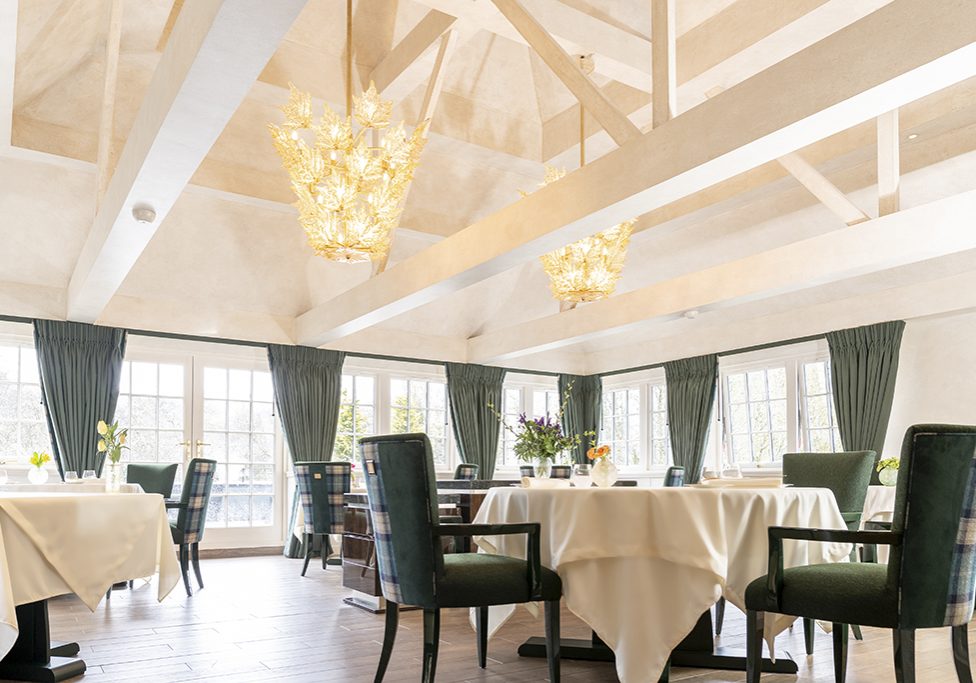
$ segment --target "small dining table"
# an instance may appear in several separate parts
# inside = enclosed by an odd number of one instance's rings
[[[86,664],[75,656],[80,651],[77,643],[51,644],[48,624],[47,599],[73,593],[93,611],[111,586],[116,582],[158,574],[158,600],[164,599],[180,580],[180,571],[172,541],[164,500],[160,495],[142,493],[138,486],[115,493],[105,493],[104,484],[71,484],[31,485],[25,490],[19,485],[0,485],[0,675],[0,679],[60,681],[84,673]]]
[[[474,522],[482,524],[537,522],[541,524],[541,563],[557,571],[563,582],[564,604],[594,630],[593,641],[563,640],[562,656],[614,661],[619,679],[624,683],[646,683],[666,678],[669,665],[744,669],[745,657],[713,649],[709,608],[722,596],[741,609],[747,584],[768,571],[767,528],[774,525],[842,529],[847,528],[829,489],[799,488],[724,489],[684,487],[680,488],[491,488]],[[784,549],[785,567],[847,560],[850,545],[786,542]],[[480,551],[525,558],[526,547],[524,536],[477,537]],[[772,651],[773,638],[793,621],[793,617],[767,615],[765,636]],[[786,656],[764,661],[764,670],[795,674],[798,666]],[[506,606],[490,610],[488,631],[492,634],[515,609]],[[543,640],[536,638],[520,646],[520,654],[534,656],[544,652]]]

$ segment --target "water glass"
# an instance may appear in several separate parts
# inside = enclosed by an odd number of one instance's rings
[[[8,474],[6,468],[0,468],[0,485],[8,484]]]
[[[64,481],[67,483],[77,482],[79,478],[77,472],[73,470],[70,470],[65,472],[64,477]]]
[[[88,480],[92,480],[97,479],[95,470],[91,469],[87,469],[83,471],[82,479]]]
[[[589,488],[592,482],[591,477],[591,465],[584,463],[578,463],[573,465],[571,480],[574,487],[581,488]]]

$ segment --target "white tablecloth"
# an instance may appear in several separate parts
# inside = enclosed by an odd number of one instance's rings
[[[40,493],[32,492],[0,492],[0,657],[4,656],[15,642],[18,631],[15,606],[73,592],[93,611],[112,583],[159,573],[158,600],[165,598],[181,578],[163,499],[156,494]]]
[[[861,520],[861,528],[864,528],[865,522],[892,522],[895,500],[896,487],[877,485],[868,488]],[[889,555],[889,546],[879,545],[877,549],[877,558],[879,563],[887,563]]]
[[[6,484],[0,485],[0,495],[7,493],[87,493],[105,493],[105,482],[98,480],[91,481],[83,480],[78,483],[69,484],[61,482],[42,484]],[[142,487],[138,484],[122,483],[120,493],[143,493]]]
[[[672,649],[690,632],[701,615],[723,595],[735,605],[743,609],[746,585],[768,571],[767,529],[770,525],[845,529],[845,525],[832,494],[828,489],[761,489],[629,488],[618,487],[606,489],[492,489],[479,510],[475,523],[541,522],[541,555],[543,564],[556,570],[562,578],[565,605],[585,622],[615,651],[618,677],[625,683],[657,681]],[[786,567],[846,560],[850,545],[785,541],[784,562]],[[478,538],[481,550],[525,558],[525,535]],[[768,641],[789,625],[792,617],[766,618]],[[491,627],[495,630],[513,609],[493,610]]]

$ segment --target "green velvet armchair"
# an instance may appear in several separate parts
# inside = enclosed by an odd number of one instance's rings
[[[166,498],[171,498],[179,463],[131,463],[127,465],[126,476],[127,482],[139,484],[145,493],[154,493],[159,494]]]
[[[910,427],[904,438],[892,531],[852,531],[771,527],[769,531],[769,574],[753,582],[746,590],[747,624],[747,683],[759,683],[764,613],[771,612],[832,622],[835,680],[842,683],[846,675],[848,623],[892,629],[895,671],[897,683],[914,683],[914,630],[950,626],[957,677],[961,683],[971,683],[967,630],[973,612],[976,581],[976,426],[927,424]],[[885,544],[891,546],[890,564],[840,563],[783,569],[782,540]]]
[[[381,588],[386,602],[386,629],[375,680],[379,683],[384,678],[395,641],[401,604],[423,608],[423,683],[434,681],[438,650],[441,608],[477,608],[476,631],[479,666],[486,667],[488,606],[544,601],[549,678],[555,683],[559,681],[559,608],[562,591],[560,576],[540,563],[540,528],[538,523],[491,525],[461,524],[439,524],[434,467],[430,443],[425,434],[401,434],[363,438],[359,441],[371,515]],[[527,560],[495,555],[471,553],[443,554],[440,540],[446,536],[489,536],[520,533],[527,536]]]

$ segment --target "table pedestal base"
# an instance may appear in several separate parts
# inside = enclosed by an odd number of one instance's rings
[[[707,610],[701,617],[692,631],[672,652],[668,666],[660,678],[661,683],[668,681],[670,666],[744,671],[746,667],[746,657],[727,648],[714,648],[711,612]],[[562,658],[592,661],[614,662],[614,652],[594,633],[591,640],[577,639],[560,639],[560,653]],[[799,666],[787,655],[774,661],[767,658],[762,659],[762,671],[768,673],[796,674]],[[532,637],[519,646],[518,655],[530,657],[546,657],[545,638]]]
[[[9,652],[0,662],[0,679],[53,683],[82,675],[86,670],[85,662],[72,656],[79,652],[79,646],[75,643],[58,643],[53,648],[50,640],[47,601],[42,601],[16,606],[16,613],[19,631],[17,640]]]

